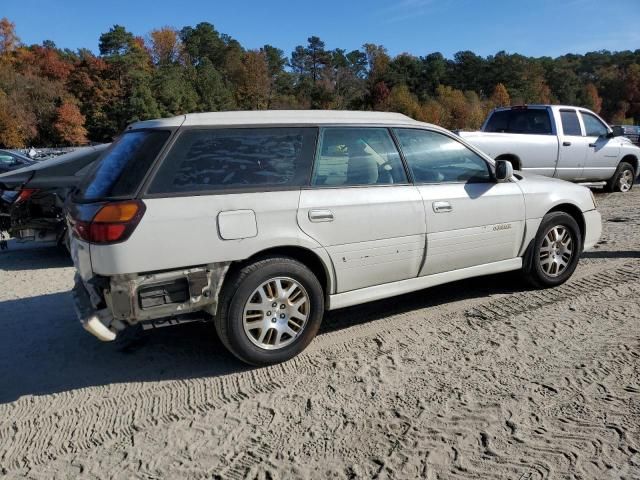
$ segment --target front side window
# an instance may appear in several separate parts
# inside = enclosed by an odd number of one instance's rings
[[[276,187],[298,187],[307,184],[310,173],[317,129],[313,128],[286,128],[229,128],[188,130],[181,133],[157,172],[149,188],[149,193],[154,194],[242,189],[256,189]]]
[[[582,134],[580,125],[577,114],[575,110],[561,110],[561,121],[564,135],[571,136],[581,136]]]
[[[326,186],[330,187],[368,185],[406,184],[408,180],[399,154],[387,129],[383,128],[352,128],[326,128],[322,130],[319,143],[312,180],[313,186]]]
[[[488,132],[507,133],[530,134],[552,134],[552,129],[548,111],[540,108],[517,108],[515,109],[495,111],[491,116],[486,125],[484,131]]]
[[[415,183],[479,183],[492,181],[492,176],[486,161],[461,143],[443,134],[431,131],[414,129],[397,129],[395,132],[406,160],[413,175]]]
[[[605,136],[608,132],[607,127],[595,116],[585,112],[581,112],[586,132],[586,136],[592,136],[596,137]]]

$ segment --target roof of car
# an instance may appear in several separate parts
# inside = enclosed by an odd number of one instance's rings
[[[230,126],[253,125],[272,125],[293,124],[297,125],[342,124],[392,124],[396,125],[411,124],[422,124],[400,113],[360,111],[322,110],[264,110],[262,111],[241,111],[194,113],[168,118],[143,121],[130,125],[128,129],[188,126],[212,126],[219,125]]]

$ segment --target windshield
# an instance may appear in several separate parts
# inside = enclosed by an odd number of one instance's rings
[[[164,130],[136,130],[124,134],[117,139],[101,160],[97,168],[81,183],[79,200],[89,201],[110,198],[130,197],[134,194],[150,167],[169,137],[171,132]]]

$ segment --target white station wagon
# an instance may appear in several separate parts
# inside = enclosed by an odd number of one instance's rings
[[[572,276],[582,251],[595,245],[601,233],[601,222],[591,190],[565,181],[515,172],[507,161],[495,161],[447,130],[393,113],[330,111],[266,111],[191,114],[133,124],[119,137],[71,199],[68,216],[73,257],[78,273],[73,295],[82,325],[101,340],[110,341],[130,325],[157,326],[196,320],[211,320],[224,344],[240,359],[255,366],[285,361],[302,351],[318,332],[324,311],[389,297],[469,277],[520,269],[536,287],[558,286]]]

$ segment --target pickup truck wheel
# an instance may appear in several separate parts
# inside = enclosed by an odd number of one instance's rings
[[[576,269],[582,248],[582,240],[579,228],[574,218],[565,212],[553,212],[546,215],[542,221],[535,238],[531,244],[525,258],[523,272],[527,281],[537,288],[543,288],[557,286],[567,281]]]
[[[620,162],[615,173],[607,183],[607,190],[614,192],[620,192],[625,193],[631,190],[634,184],[635,178],[635,171],[632,165],[626,162]]]
[[[228,278],[221,293],[218,313],[215,319],[215,327],[220,338],[226,347],[240,360],[253,365],[260,366],[278,363],[291,359],[303,350],[314,338],[320,326],[324,311],[324,297],[322,288],[317,278],[305,265],[291,258],[283,257],[270,257],[258,261],[242,268]]]

